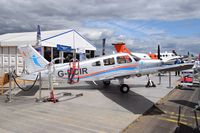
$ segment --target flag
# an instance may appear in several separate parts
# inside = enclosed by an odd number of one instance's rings
[[[37,28],[37,40],[36,45],[39,46],[40,45],[41,37],[41,32],[40,25],[38,25]]]

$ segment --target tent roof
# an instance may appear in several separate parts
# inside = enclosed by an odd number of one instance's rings
[[[96,50],[96,49],[91,43],[87,41],[87,39],[82,36],[76,31],[72,29],[67,29],[69,30],[61,30],[45,31],[41,31],[41,45],[43,46],[56,47],[58,43],[59,44],[67,46],[71,46],[73,48],[77,48],[87,50]],[[26,45],[30,45],[35,46],[37,41],[37,32],[25,32],[23,33],[9,33],[1,35],[0,36],[0,46],[15,46]]]

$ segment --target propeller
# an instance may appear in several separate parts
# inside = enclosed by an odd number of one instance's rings
[[[103,41],[103,46],[102,51],[102,55],[105,55],[105,48],[106,38],[104,38]]]
[[[178,55],[175,50],[172,50],[172,54],[173,52],[175,56],[176,55],[177,56]]]
[[[158,45],[157,54],[157,58],[161,60],[160,55],[160,45]]]

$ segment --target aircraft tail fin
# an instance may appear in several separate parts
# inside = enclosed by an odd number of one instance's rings
[[[46,65],[50,63],[34,49],[31,45],[27,45],[27,46],[18,47],[18,48],[24,59],[25,63],[26,70],[30,73],[38,72],[46,69]]]
[[[130,50],[125,46],[125,43],[121,42],[115,44],[111,44],[114,45],[115,49],[118,53],[121,52],[127,53],[131,54]]]

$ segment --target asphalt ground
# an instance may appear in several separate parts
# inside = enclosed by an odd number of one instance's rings
[[[180,89],[175,89],[166,96],[142,116],[132,123],[125,129],[122,131],[125,133],[174,133],[177,127],[182,128],[178,130],[182,133],[192,133],[197,126],[195,116],[193,111],[197,103],[199,95],[199,87],[184,87]],[[180,107],[181,107],[181,111],[180,120],[179,126],[178,126],[179,108]],[[197,109],[197,119],[200,124],[200,113]]]
[[[29,91],[25,92],[17,88],[13,90],[12,102],[5,102],[7,96],[0,96],[0,133],[41,133],[74,132],[89,133],[87,132],[98,133],[117,133],[123,131],[131,123],[136,120],[166,95],[174,89],[172,88],[168,88],[168,76],[162,76],[162,84],[156,87],[148,88],[145,87],[147,79],[144,75],[143,77],[126,79],[124,82],[130,86],[130,92],[127,94],[122,94],[119,90],[119,86],[117,81],[112,81],[111,86],[105,87],[101,82],[97,82],[97,85],[89,83],[81,83],[72,85],[68,85],[66,82],[62,82],[55,85],[55,94],[67,93],[71,93],[71,96],[58,96],[60,101],[57,103],[48,102],[44,103],[38,103],[34,101],[39,95],[38,86],[34,86],[34,88]],[[49,85],[48,82],[43,82],[42,97],[48,97],[50,91],[47,89]],[[172,84],[173,88],[177,84],[177,80],[179,77],[172,76]],[[155,84],[158,84],[158,76],[151,76]],[[78,94],[83,94],[83,96],[75,96]],[[8,88],[7,88],[5,93],[6,95],[8,92]]]

